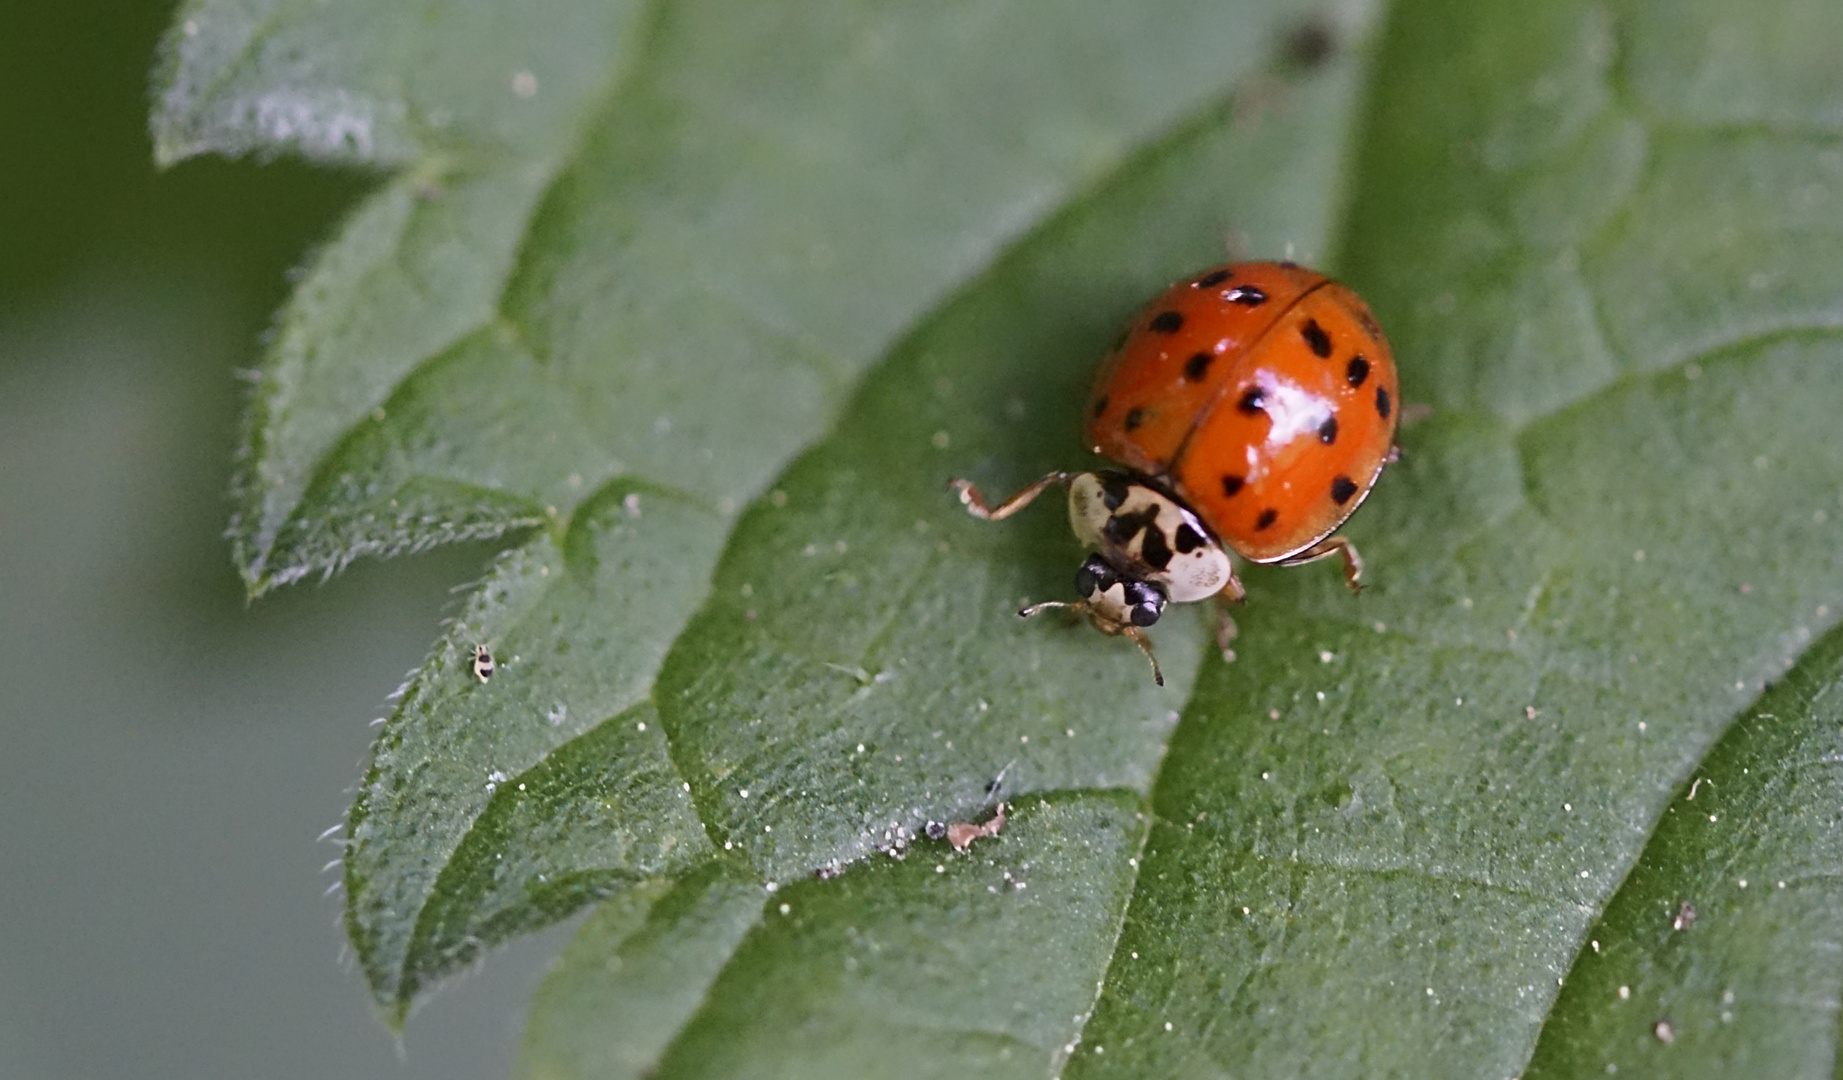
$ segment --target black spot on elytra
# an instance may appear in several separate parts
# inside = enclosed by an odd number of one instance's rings
[[[1370,370],[1369,362],[1359,354],[1348,362],[1346,370],[1346,378],[1350,386],[1354,388],[1360,387],[1367,378]]]
[[[1117,510],[1123,503],[1129,491],[1130,483],[1125,477],[1117,473],[1104,473],[1100,475],[1103,503],[1109,511]]]
[[[1256,521],[1255,527],[1257,531],[1263,531],[1272,526],[1278,518],[1278,511],[1274,508],[1267,508],[1261,512]]]
[[[1124,418],[1124,427],[1129,432],[1138,428],[1144,420],[1143,408],[1133,408],[1128,411]]]
[[[1141,556],[1144,561],[1155,569],[1161,571],[1167,569],[1172,557],[1172,550],[1162,530],[1150,523],[1143,533]]]
[[[1093,417],[1097,419],[1105,413],[1109,403],[1109,397],[1104,395],[1094,403],[1092,413]]]
[[[1205,538],[1186,522],[1178,526],[1175,536],[1175,546],[1178,554],[1187,554],[1205,545]]]
[[[1324,444],[1329,445],[1335,443],[1338,432],[1338,424],[1335,417],[1329,417],[1318,427],[1318,436]]]
[[[1184,374],[1185,378],[1190,381],[1199,381],[1204,377],[1214,358],[1213,354],[1209,352],[1198,352],[1189,358],[1185,365]]]
[[[1225,495],[1231,497],[1237,495],[1243,488],[1245,484],[1244,477],[1232,474],[1225,474],[1222,478],[1222,487]]]
[[[1301,330],[1303,339],[1314,354],[1320,358],[1328,358],[1332,351],[1332,343],[1328,334],[1314,319],[1308,318]]]
[[[1197,280],[1194,285],[1199,288],[1210,288],[1220,284],[1228,279],[1231,275],[1230,271],[1223,269],[1218,269]]]
[[[1335,478],[1331,486],[1331,498],[1340,506],[1346,503],[1356,493],[1358,486],[1352,479],[1347,476],[1340,475]]]
[[[1254,286],[1239,286],[1227,291],[1224,295],[1224,299],[1230,302],[1250,307],[1257,307],[1266,302],[1268,298],[1264,291]]]
[[[1376,407],[1379,414],[1383,419],[1387,419],[1391,411],[1391,400],[1386,388],[1378,386],[1376,393]]]
[[[1236,407],[1244,414],[1253,415],[1264,412],[1264,392],[1260,386],[1249,386],[1241,394]]]
[[[1166,334],[1176,333],[1182,326],[1185,319],[1182,314],[1173,310],[1168,310],[1157,315],[1150,320],[1148,328],[1153,331]]]

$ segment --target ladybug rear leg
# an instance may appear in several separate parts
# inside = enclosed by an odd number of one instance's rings
[[[973,516],[986,520],[996,521],[1005,519],[1028,505],[1045,490],[1054,485],[1068,483],[1074,474],[1059,471],[1048,474],[1013,495],[995,507],[988,507],[983,495],[973,483],[964,479],[955,479],[950,482],[950,487]]]
[[[1355,546],[1347,538],[1332,535],[1295,556],[1284,561],[1283,565],[1292,566],[1302,565],[1335,555],[1342,557],[1345,581],[1352,591],[1360,593],[1362,588],[1363,561]]]

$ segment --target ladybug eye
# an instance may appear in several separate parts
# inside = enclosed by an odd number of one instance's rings
[[[1091,597],[1112,587],[1118,580],[1117,575],[1107,563],[1098,556],[1090,556],[1088,560],[1078,569],[1075,580],[1078,596]]]
[[[1161,590],[1145,582],[1130,581],[1126,583],[1125,598],[1129,606],[1128,618],[1135,626],[1146,627],[1157,623],[1167,599]]]

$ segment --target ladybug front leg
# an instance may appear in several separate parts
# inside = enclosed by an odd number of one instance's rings
[[[1067,484],[1074,474],[1059,471],[1048,474],[1010,497],[995,507],[988,507],[982,494],[974,484],[964,479],[955,479],[950,482],[950,487],[973,516],[986,520],[996,521],[1005,519],[1028,505],[1045,490],[1056,484]]]
[[[1342,557],[1345,581],[1352,591],[1360,593],[1362,589],[1363,560],[1354,545],[1346,538],[1332,535],[1286,561],[1282,565],[1293,566],[1302,565],[1335,555]]]
[[[1150,664],[1155,683],[1159,688],[1165,685],[1161,670],[1153,650],[1149,637],[1139,627],[1128,624],[1117,632],[1135,643]]]
[[[1245,590],[1238,578],[1232,572],[1228,582],[1216,595],[1216,640],[1224,660],[1231,663],[1237,658],[1231,644],[1238,635],[1238,628],[1230,609],[1243,603],[1245,599]]]

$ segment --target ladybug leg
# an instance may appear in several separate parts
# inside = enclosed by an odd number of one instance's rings
[[[1245,602],[1245,589],[1239,579],[1231,573],[1228,581],[1216,595],[1216,641],[1225,661],[1232,662],[1237,658],[1231,644],[1238,635],[1238,629],[1230,609]]]
[[[1323,540],[1290,559],[1285,560],[1284,565],[1293,566],[1302,565],[1329,557],[1334,554],[1341,556],[1343,562],[1345,582],[1353,592],[1362,592],[1363,561],[1355,546],[1346,537],[1334,536]]]
[[[1218,593],[1218,602],[1215,609],[1216,621],[1215,635],[1217,644],[1225,661],[1232,662],[1237,658],[1232,643],[1238,635],[1238,627],[1230,611],[1230,605],[1240,601],[1228,599],[1225,593]]]
[[[1161,687],[1165,685],[1159,665],[1153,651],[1149,637],[1138,627],[1129,624],[1119,632],[1132,640],[1142,652],[1150,664],[1156,685]]]
[[[994,507],[988,507],[983,495],[973,483],[964,479],[955,479],[950,482],[950,486],[971,515],[984,520],[1003,520],[1028,505],[1045,490],[1054,485],[1068,483],[1074,474],[1059,471],[1046,475]]]

